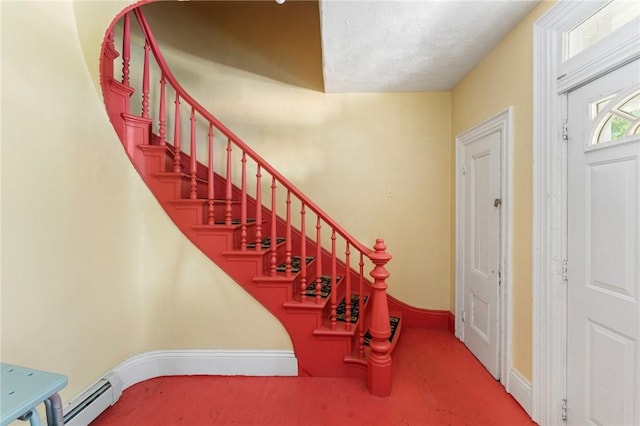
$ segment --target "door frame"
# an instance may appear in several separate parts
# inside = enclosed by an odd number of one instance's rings
[[[502,280],[498,290],[498,325],[500,377],[500,381],[510,394],[510,379],[512,368],[511,333],[512,318],[511,305],[511,289],[512,275],[511,264],[512,232],[512,187],[511,178],[512,156],[512,108],[510,107],[456,136],[456,206],[455,219],[456,223],[455,268],[455,304],[457,313],[463,312],[464,308],[463,256],[464,250],[464,241],[462,217],[464,203],[463,184],[464,146],[474,142],[497,131],[501,131],[501,192],[502,204],[500,222],[500,255],[499,264],[502,275]],[[464,327],[460,313],[455,317],[455,334],[457,338],[464,342]]]
[[[567,252],[567,148],[563,138],[563,115],[566,110],[566,93],[640,57],[640,36],[635,29],[638,22],[637,18],[568,60],[564,58],[563,47],[568,46],[566,34],[585,19],[602,8],[610,1],[597,0],[588,2],[558,1],[534,24],[533,37],[533,156],[534,160],[533,191],[533,264],[532,273],[533,299],[532,362],[533,420],[540,424],[562,424],[566,408],[565,401],[567,381],[566,371],[567,361],[566,345],[567,309],[566,266]]]

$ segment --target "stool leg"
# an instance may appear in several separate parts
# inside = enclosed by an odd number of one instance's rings
[[[47,422],[48,426],[63,426],[64,424],[63,414],[61,400],[60,396],[56,393],[48,398],[45,403],[47,410]]]
[[[30,421],[30,426],[40,426],[40,418],[38,413],[36,409],[33,409],[31,413],[31,415],[29,419]]]
[[[47,425],[50,426],[53,418],[53,414],[51,401],[48,399],[47,399],[43,402],[45,403],[46,413]]]
[[[35,408],[31,410],[32,411],[26,413],[18,418],[20,420],[24,421],[29,420],[30,422],[30,426],[40,426],[40,419],[38,411]]]

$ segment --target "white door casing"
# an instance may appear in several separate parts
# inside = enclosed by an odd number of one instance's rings
[[[509,184],[511,110],[505,110],[456,137],[457,174],[456,189],[456,336],[463,341],[494,377],[498,378],[508,388],[508,366],[510,367],[510,345],[506,343],[510,336],[510,315],[507,286],[510,281],[511,270],[508,265],[509,239],[511,234],[509,217],[510,182]],[[498,288],[501,280],[502,289]]]
[[[640,135],[632,135],[613,141],[594,143],[600,133],[602,119],[609,111],[606,106],[596,117],[594,104],[613,95],[620,95],[608,101],[608,105],[614,105],[639,92],[640,61],[636,60],[569,93],[567,126],[568,132],[568,235],[567,384],[567,420],[570,425],[600,424],[613,425],[640,425],[640,312],[638,298],[640,294]]]
[[[535,23],[533,37],[534,55],[534,98],[533,155],[534,159],[533,226],[533,325],[532,418],[539,424],[562,424],[566,414],[567,357],[566,346],[567,297],[565,276],[563,264],[567,257],[567,151],[562,135],[562,112],[566,106],[563,94],[640,57],[640,25],[637,18],[569,60],[565,54],[566,34],[606,4],[607,0],[596,0],[588,2],[558,1]]]

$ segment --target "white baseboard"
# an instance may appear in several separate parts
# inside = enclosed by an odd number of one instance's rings
[[[532,417],[532,388],[530,382],[523,378],[521,374],[517,369],[510,368],[507,386],[507,392],[511,394],[527,413]]]
[[[120,378],[125,389],[134,384],[154,377],[178,375],[220,375],[269,376],[297,376],[298,372],[297,360],[292,351],[247,351],[225,350],[178,350],[176,351],[157,351],[145,353],[134,357],[122,363],[113,370]]]
[[[168,350],[148,352],[133,357],[120,364],[82,392],[64,407],[64,414],[68,415],[73,409],[81,405],[86,405],[67,425],[71,426],[87,425],[119,399],[122,391],[135,384],[155,377],[180,375],[269,376],[298,376],[298,361],[292,351],[206,350]],[[87,405],[87,398],[106,383],[112,384],[110,389]]]

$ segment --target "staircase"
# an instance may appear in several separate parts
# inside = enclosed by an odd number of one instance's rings
[[[384,267],[391,258],[381,238],[370,249],[355,239],[284,177],[184,91],[171,72],[140,9],[135,7],[124,14],[108,32],[101,51],[101,83],[107,112],[129,158],[171,219],[196,246],[280,320],[290,335],[298,362],[300,375],[362,378],[367,380],[371,394],[387,396],[391,389],[391,352],[399,338],[402,325],[402,304],[396,301],[391,304],[397,309],[390,312],[386,293],[388,273]]]

